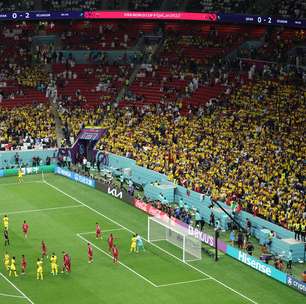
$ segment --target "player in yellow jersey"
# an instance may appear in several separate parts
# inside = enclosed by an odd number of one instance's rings
[[[4,256],[4,265],[6,270],[9,271],[10,257],[8,253],[6,252]]]
[[[43,260],[42,262],[40,258],[38,258],[37,261],[37,280],[43,280]]]
[[[9,226],[9,219],[7,215],[4,215],[3,219],[3,223],[4,229],[8,230]]]
[[[131,239],[130,253],[131,252],[136,252],[136,247],[137,239],[135,234],[134,234]]]
[[[53,253],[50,259],[51,265],[51,272],[53,275],[57,275],[58,274],[58,270],[57,257],[55,254],[56,253]]]
[[[19,169],[18,174],[18,178],[17,178],[19,185],[22,181],[23,183],[23,173],[21,169]]]
[[[9,268],[9,276],[13,275],[11,274],[13,273],[15,277],[18,277],[16,269],[16,261],[15,257],[12,257],[11,264]]]

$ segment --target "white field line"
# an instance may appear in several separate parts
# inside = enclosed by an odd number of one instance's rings
[[[24,184],[33,184],[38,183],[42,183],[44,182],[40,180],[38,181],[24,181],[20,183],[14,182],[16,183],[0,183],[0,186],[6,186],[15,185],[19,185],[17,186]]]
[[[104,230],[102,229],[101,231],[103,236],[104,231],[105,232],[109,232],[118,231],[126,230],[122,228],[115,228],[113,229],[108,229]],[[83,235],[96,234],[96,231],[89,231],[91,232],[86,232],[78,233],[79,235]]]
[[[236,290],[222,282],[206,273],[192,265],[186,262],[185,262],[174,255],[170,253],[153,243],[148,242],[150,243],[153,247],[154,246],[169,255],[183,263],[198,272],[213,280],[217,283],[243,298],[250,302],[254,304],[258,304],[259,303],[251,299],[245,295]],[[112,219],[95,209],[89,206],[83,202],[72,196],[55,186],[45,181],[45,183],[54,189],[75,201],[84,206],[95,213],[100,215],[105,218],[111,222],[128,231],[133,234],[134,232],[128,228],[124,226]],[[144,238],[142,239],[146,241],[149,241]]]
[[[118,263],[128,270],[136,275],[147,282],[154,287],[158,287],[157,285],[147,278],[143,276],[128,266],[123,263],[119,261],[118,262]],[[91,244],[92,246],[104,254],[112,259],[113,258],[112,255],[111,255],[102,249],[91,242],[81,235],[79,234],[77,234],[78,237],[84,241]]]
[[[202,278],[204,279],[200,279],[187,281],[178,282],[166,284],[162,284],[157,286],[158,288],[163,287],[173,286],[177,285],[188,284],[198,282],[204,281],[211,280],[211,278]]]
[[[34,304],[34,302],[24,293],[14,284],[4,275],[0,272],[0,276],[8,283],[18,291],[29,303]]]
[[[0,297],[3,296],[3,297],[7,297],[18,298],[25,299],[25,297],[24,296],[14,295],[2,293],[0,293]]]
[[[81,208],[85,206],[77,205],[70,205],[68,206],[64,206],[48,208],[36,209],[22,210],[18,211],[6,212],[1,212],[0,215],[4,215],[5,214],[9,215],[18,214],[32,213],[37,212],[41,212],[57,210],[66,209],[77,208]]]

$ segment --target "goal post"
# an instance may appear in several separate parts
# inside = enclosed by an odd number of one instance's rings
[[[169,219],[169,221],[165,221],[161,219],[153,217],[148,217],[148,241],[155,244],[158,248],[160,243],[164,242],[169,243],[175,246],[179,249],[180,258],[185,262],[199,260],[202,258],[201,252],[202,248],[201,240],[197,239],[193,236],[189,235],[188,229],[180,225]]]

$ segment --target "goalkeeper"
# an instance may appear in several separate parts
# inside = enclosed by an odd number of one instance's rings
[[[137,245],[136,252],[139,253],[140,251],[140,250],[144,252],[145,251],[143,241],[140,235],[136,234],[136,247]]]

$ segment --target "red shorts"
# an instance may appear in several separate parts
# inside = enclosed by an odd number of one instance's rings
[[[71,265],[70,264],[66,264],[64,265],[67,272],[70,272],[71,270]]]

